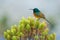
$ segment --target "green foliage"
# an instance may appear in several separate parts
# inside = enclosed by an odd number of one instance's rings
[[[34,38],[36,39],[34,40],[39,40],[37,39],[39,38],[37,34]]]
[[[26,30],[30,31],[30,29],[31,29],[29,24],[27,24],[25,28],[26,28]]]
[[[5,37],[5,39],[7,39],[7,40],[21,40],[21,39],[27,40],[27,38],[32,37],[36,40],[41,39],[44,40],[47,39],[47,40],[55,40],[55,36],[57,35],[54,33],[49,35],[48,33],[49,32],[49,29],[48,30],[47,23],[45,21],[41,22],[38,20],[36,19],[36,20],[34,18],[28,17],[27,19],[23,17],[22,20],[21,19],[18,25],[13,25],[10,30],[8,30],[4,32],[4,37]],[[37,31],[37,34],[36,34],[36,31]],[[25,39],[26,38],[26,39]]]
[[[24,24],[20,24],[18,27],[19,31],[23,31],[24,27]]]
[[[38,28],[40,23],[37,19],[35,23],[37,24],[35,24],[36,28]]]
[[[13,35],[12,40],[18,40],[16,36],[14,36]]]
[[[7,38],[7,32],[4,32],[4,37]]]

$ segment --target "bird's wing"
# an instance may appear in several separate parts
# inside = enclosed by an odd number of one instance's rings
[[[42,13],[40,13],[40,18],[44,18],[45,20],[45,15]]]

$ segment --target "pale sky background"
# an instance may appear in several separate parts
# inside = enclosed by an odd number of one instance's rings
[[[5,14],[7,14],[9,17],[9,22],[7,22],[11,25],[17,23],[18,23],[22,16],[26,17],[31,16],[33,17],[33,14],[31,10],[27,10],[29,9],[34,8],[39,8],[40,9],[42,13],[44,13],[47,18],[50,16],[54,16],[53,17],[57,22],[56,30],[53,32],[56,32],[57,36],[59,34],[60,36],[60,0],[0,0],[0,19],[4,13],[5,16]],[[7,12],[5,13],[3,12]]]

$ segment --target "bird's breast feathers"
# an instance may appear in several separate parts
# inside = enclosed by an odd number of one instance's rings
[[[42,13],[34,13],[34,16],[37,18],[45,18],[44,14]]]
[[[40,14],[34,13],[34,15],[36,18],[40,18],[39,17]]]

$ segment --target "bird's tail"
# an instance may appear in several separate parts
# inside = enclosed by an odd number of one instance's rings
[[[51,27],[53,24],[51,22],[46,19],[45,19],[50,25]]]

